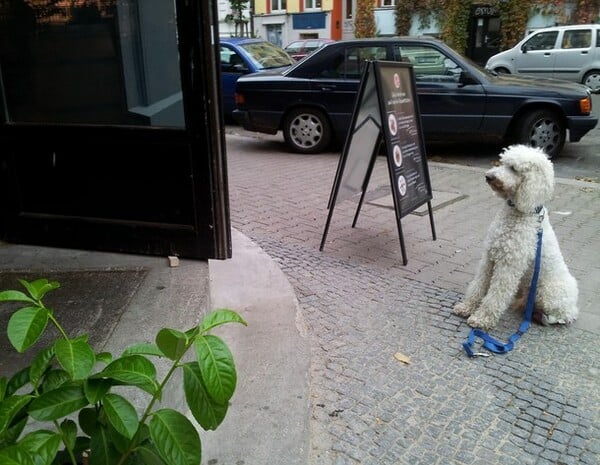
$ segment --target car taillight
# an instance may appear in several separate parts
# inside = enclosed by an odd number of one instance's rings
[[[589,95],[588,97],[581,99],[580,98],[579,104],[581,113],[585,114],[589,114],[591,112],[592,106],[591,98]]]
[[[235,104],[238,106],[245,104],[245,99],[243,94],[235,92]]]

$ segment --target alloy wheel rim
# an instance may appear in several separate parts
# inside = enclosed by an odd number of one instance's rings
[[[543,119],[536,122],[533,126],[530,136],[530,143],[532,146],[542,148],[548,153],[552,151],[559,143],[560,139],[560,130],[555,122],[549,119]]]
[[[311,114],[300,114],[294,118],[290,125],[290,135],[293,141],[299,146],[305,148],[311,148],[317,145],[321,140],[323,136],[323,125],[320,119]]]

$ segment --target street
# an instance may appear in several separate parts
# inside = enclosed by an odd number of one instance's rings
[[[553,161],[556,177],[575,180],[582,180],[588,182],[600,182],[600,124],[595,129],[591,131],[577,143],[566,143],[560,157]],[[438,144],[428,144],[427,149],[428,158],[432,161],[478,167],[489,167],[496,159],[502,146],[494,144],[490,145],[480,144],[476,145],[470,144]],[[228,134],[236,134],[265,140],[265,150],[270,150],[287,152],[281,132],[274,136],[249,132],[236,125],[230,125],[226,128]],[[600,95],[594,93],[592,97],[594,114],[600,115]]]

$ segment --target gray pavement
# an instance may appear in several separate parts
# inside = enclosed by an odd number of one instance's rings
[[[318,250],[327,214],[326,206],[338,161],[338,154],[300,155],[281,152],[279,139],[228,135],[230,193],[233,225],[277,262],[293,286],[306,324],[310,351],[310,437],[309,464],[599,464],[600,448],[600,311],[598,307],[599,256],[598,237],[600,191],[595,183],[558,179],[555,197],[548,207],[566,259],[581,288],[580,320],[569,328],[533,326],[510,355],[468,360],[460,345],[469,331],[465,322],[451,313],[452,306],[460,299],[480,257],[483,237],[501,201],[490,192],[483,179],[484,169],[434,163],[430,165],[438,240],[432,241],[427,217],[411,213],[403,221],[409,263],[403,267],[393,212],[389,207],[389,178],[383,157],[377,161],[357,227],[350,228],[357,203],[349,201],[337,205],[323,253]],[[511,334],[521,321],[519,315],[507,314],[494,334],[499,337]],[[408,366],[394,358],[398,352],[411,358]],[[285,456],[273,456],[269,463],[287,463]]]

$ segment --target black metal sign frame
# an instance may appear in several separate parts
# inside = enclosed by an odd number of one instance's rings
[[[412,64],[400,62],[374,61],[368,62],[363,73],[350,128],[338,167],[328,204],[329,212],[320,247],[323,251],[336,201],[347,200],[356,195],[361,194],[352,227],[356,226],[376,158],[383,143],[387,156],[388,168],[401,250],[404,266],[408,263],[401,222],[403,217],[423,205],[427,204],[433,240],[437,240],[431,203],[433,197],[428,169]]]

